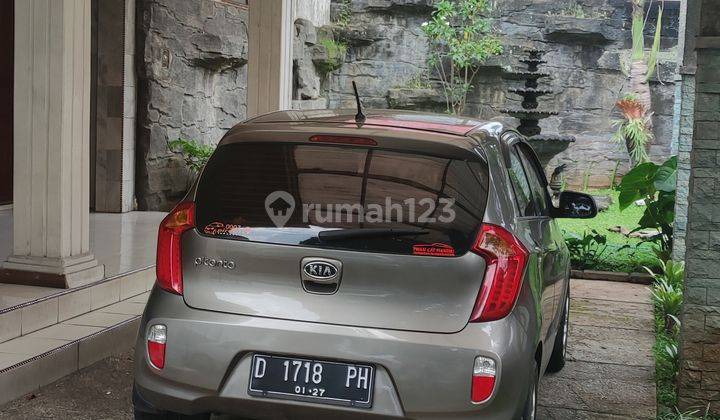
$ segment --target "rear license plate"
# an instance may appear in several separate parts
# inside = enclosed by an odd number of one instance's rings
[[[249,394],[256,396],[289,399],[366,408],[370,408],[372,404],[372,394],[374,382],[374,367],[370,365],[323,361],[290,357],[274,356],[257,354],[253,356],[250,375]]]

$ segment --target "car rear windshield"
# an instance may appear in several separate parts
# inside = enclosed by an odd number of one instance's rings
[[[486,163],[469,152],[467,161],[414,152],[350,146],[280,143],[236,143],[220,147],[207,165],[199,182],[196,198],[196,220],[199,233],[219,238],[289,245],[377,252],[451,257],[463,254],[470,248],[476,231],[483,218],[487,196],[488,177]]]

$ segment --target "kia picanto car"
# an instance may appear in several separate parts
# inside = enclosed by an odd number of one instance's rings
[[[589,218],[597,213],[592,196],[564,191],[553,203],[540,162],[522,136],[498,123],[412,112],[374,111],[358,122],[350,111],[284,111],[264,115],[239,124],[226,134],[186,198],[166,217],[159,228],[156,283],[143,316],[136,346],[134,400],[135,415],[138,419],[204,417],[217,413],[251,419],[309,418],[534,419],[539,379],[546,370],[557,371],[564,366],[568,332],[569,292],[569,255],[555,217]]]

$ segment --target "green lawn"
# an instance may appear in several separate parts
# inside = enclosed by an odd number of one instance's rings
[[[644,272],[643,267],[658,268],[657,258],[652,250],[652,244],[643,242],[635,238],[628,238],[622,234],[608,231],[609,227],[622,226],[630,230],[635,229],[644,211],[644,207],[632,205],[621,212],[618,203],[618,192],[613,190],[593,190],[587,192],[596,195],[609,195],[613,198],[613,202],[608,210],[600,213],[593,219],[559,219],[560,228],[567,233],[574,233],[579,236],[594,229],[600,234],[607,236],[608,250],[604,253],[605,259],[592,269],[606,271],[631,272]],[[630,248],[620,249],[623,245],[630,245]]]

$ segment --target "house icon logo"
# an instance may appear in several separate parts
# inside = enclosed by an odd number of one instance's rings
[[[285,191],[275,191],[267,195],[265,202],[265,208],[268,215],[274,224],[279,228],[284,227],[289,220],[295,208],[295,201],[292,195]]]

